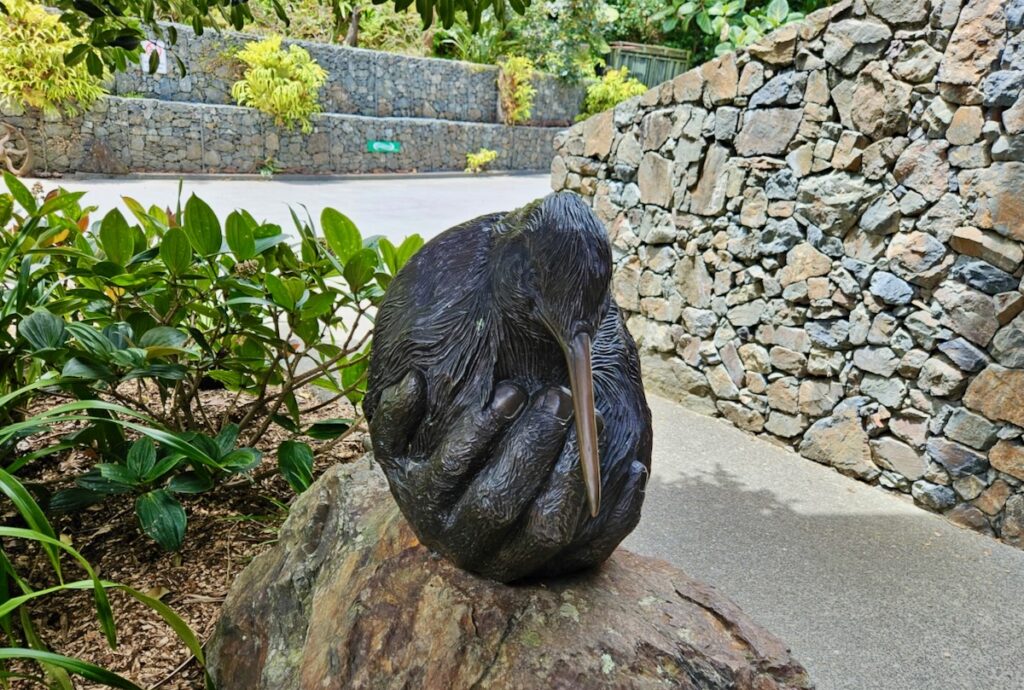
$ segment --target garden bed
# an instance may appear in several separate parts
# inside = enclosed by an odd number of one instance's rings
[[[294,492],[273,468],[276,447],[288,436],[275,426],[257,444],[264,453],[263,462],[248,475],[222,485],[185,503],[190,523],[182,550],[167,553],[139,531],[132,493],[113,496],[101,504],[74,514],[52,517],[54,530],[83,554],[103,579],[125,584],[160,599],[182,617],[204,643],[211,634],[228,588],[242,568],[273,543]],[[153,611],[118,591],[110,594],[119,636],[118,649],[110,650],[100,629],[90,592],[60,593],[39,599],[29,610],[38,633],[57,652],[103,666],[146,688],[181,690],[203,687],[202,670],[175,634]],[[38,461],[21,472],[27,487],[50,492],[71,486],[73,477],[85,472],[98,460],[85,452],[75,450]],[[52,571],[40,549],[10,540],[7,552],[17,567],[37,587],[52,582]],[[350,462],[361,456],[363,434],[361,429],[331,448],[331,441],[312,443],[317,454],[313,472],[317,476],[332,464]],[[336,403],[305,417],[310,422],[353,415],[348,403]],[[70,430],[54,428],[49,433],[28,439],[26,450],[42,447],[57,434]],[[221,392],[206,393],[203,404],[215,409]],[[12,510],[1,516],[4,524],[19,523]],[[67,580],[78,578],[82,573],[68,565]],[[76,688],[100,687],[76,678]],[[15,681],[14,688],[39,686]],[[40,400],[37,405],[45,407],[48,401]]]

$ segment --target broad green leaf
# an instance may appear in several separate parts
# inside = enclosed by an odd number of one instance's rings
[[[10,194],[4,193],[6,194],[0,194],[0,228],[4,228],[10,220],[13,214],[13,198]]]
[[[220,457],[223,457],[234,450],[240,431],[239,425],[233,423],[229,423],[218,433],[214,440],[220,453]]]
[[[310,426],[306,431],[306,435],[317,440],[331,440],[340,436],[346,432],[352,427],[353,419],[339,418],[337,419],[330,419],[317,422]]]
[[[42,205],[37,212],[39,216],[43,216],[60,211],[66,211],[77,206],[78,201],[84,196],[85,192],[76,192],[72,193],[59,191],[57,195],[53,196]]]
[[[147,438],[142,438],[135,441],[129,450],[126,463],[130,472],[140,479],[145,478],[156,464],[156,449],[153,441]]]
[[[74,378],[92,380],[108,380],[114,377],[113,371],[104,365],[88,361],[78,358],[72,358],[66,362],[60,374],[66,378]]]
[[[295,301],[287,285],[279,278],[276,275],[270,274],[265,275],[265,284],[275,303],[287,311],[291,311],[295,309]]]
[[[64,320],[45,310],[41,309],[31,314],[23,320],[17,330],[36,351],[59,347],[65,341],[65,325]]]
[[[51,498],[47,509],[53,513],[73,513],[100,502],[105,498],[105,494],[84,487],[74,487],[58,491]]]
[[[396,274],[399,268],[398,250],[392,242],[386,238],[381,238],[378,243],[378,247],[385,265],[389,270],[392,275]]]
[[[192,471],[174,476],[167,485],[167,490],[175,493],[190,494],[196,494],[205,492],[213,488],[214,483],[211,477],[207,474],[202,474]]]
[[[139,345],[144,348],[151,348],[155,347],[168,348],[180,348],[188,339],[188,334],[174,328],[163,326],[158,326],[145,332],[139,341]]]
[[[25,211],[34,214],[38,208],[35,198],[29,190],[19,179],[9,172],[5,170],[2,175],[9,191],[12,196]]]
[[[184,232],[177,228],[171,228],[163,236],[159,249],[159,256],[171,274],[177,276],[183,274],[190,266],[192,262],[192,250],[188,238]]]
[[[222,249],[223,240],[219,220],[209,205],[193,194],[186,203],[185,212],[185,222],[183,229],[196,252],[202,256],[209,256],[217,253]]]
[[[167,551],[174,551],[180,548],[184,538],[187,521],[186,514],[180,503],[166,490],[158,489],[142,495],[136,500],[136,513],[143,531]]]
[[[377,254],[371,249],[362,249],[351,257],[345,264],[344,276],[352,292],[358,292],[372,280],[377,268]]]
[[[780,23],[785,20],[789,13],[789,5],[787,0],[772,0],[768,5],[766,9],[766,15],[776,23]]]
[[[226,220],[226,239],[229,247],[239,261],[244,261],[256,257],[256,243],[252,228],[243,216],[237,212],[233,212]]]
[[[106,254],[108,260],[120,266],[125,266],[131,259],[134,254],[134,239],[133,234],[126,220],[118,209],[113,209],[102,220],[99,233],[100,243]]]
[[[424,239],[418,234],[414,234],[407,237],[398,248],[398,263],[397,268],[400,270],[425,244]]]
[[[278,449],[277,457],[279,470],[293,490],[297,493],[303,493],[311,484],[313,479],[312,472],[314,455],[311,447],[307,444],[288,440],[281,443]]]
[[[321,226],[328,245],[343,265],[362,248],[362,239],[358,230],[354,223],[346,216],[332,208],[325,208],[321,215]]]
[[[330,312],[334,305],[336,295],[330,292],[313,294],[304,303],[302,309],[302,319],[314,319]]]
[[[708,12],[702,11],[696,15],[696,20],[699,28],[706,34],[713,34],[714,31],[711,18]]]
[[[106,358],[116,349],[110,339],[99,330],[89,324],[81,322],[72,322],[65,325],[67,330],[88,353],[97,357]]]
[[[263,455],[257,450],[249,448],[241,448],[233,451],[224,456],[221,460],[221,464],[225,470],[231,473],[240,473],[248,471],[258,465]]]
[[[99,471],[101,477],[111,483],[116,485],[120,485],[128,489],[134,488],[138,483],[138,477],[136,473],[132,472],[126,464],[114,463],[97,463],[93,468]]]

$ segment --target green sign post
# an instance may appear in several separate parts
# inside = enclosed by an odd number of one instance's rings
[[[371,153],[401,153],[401,143],[398,141],[374,140],[367,140],[367,151]]]

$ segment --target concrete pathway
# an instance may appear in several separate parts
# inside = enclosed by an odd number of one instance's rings
[[[737,430],[719,420],[699,416],[669,402],[652,397],[655,425],[654,469],[642,522],[625,546],[666,559],[726,592],[754,618],[786,640],[823,690],[1022,690],[1024,684],[1024,552],[956,527],[898,497],[860,483]],[[315,217],[329,204],[350,215],[364,233],[401,237],[413,231],[429,237],[457,223],[488,212],[511,209],[549,192],[547,175],[468,177],[444,176],[256,179],[188,178],[184,195],[196,191],[221,214],[243,206],[259,217],[290,227],[287,205],[305,204]],[[126,194],[146,203],[173,203],[178,190],[175,178],[62,179],[65,188],[89,191],[88,202],[107,210]]]
[[[365,236],[380,234],[397,240],[415,232],[430,237],[452,226],[486,213],[511,210],[550,192],[550,176],[531,174],[527,175],[487,175],[475,177],[444,175],[374,176],[350,177],[295,177],[281,176],[269,179],[257,177],[187,177],[183,181],[182,203],[194,192],[210,205],[222,218],[233,210],[243,208],[259,219],[279,224],[286,232],[294,227],[289,211],[289,205],[304,219],[304,205],[316,221],[324,207],[331,206],[350,217]],[[87,191],[86,202],[105,212],[118,204],[126,214],[128,210],[119,202],[122,196],[133,197],[145,206],[156,204],[174,207],[178,193],[179,178],[172,176],[140,176],[124,178],[72,177],[59,180],[40,180],[46,190],[60,185],[71,191]]]
[[[822,690],[1019,690],[1024,687],[1024,552],[958,527],[893,495],[853,480],[711,418],[700,416],[662,399],[651,398],[655,433],[653,472],[641,524],[624,545],[641,553],[663,558],[730,595],[748,614],[787,641]]]

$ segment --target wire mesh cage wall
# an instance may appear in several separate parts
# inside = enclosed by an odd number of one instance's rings
[[[610,43],[611,51],[609,65],[614,68],[627,67],[631,76],[636,78],[647,86],[652,87],[672,79],[690,68],[691,56],[689,51],[650,45],[624,42]]]

